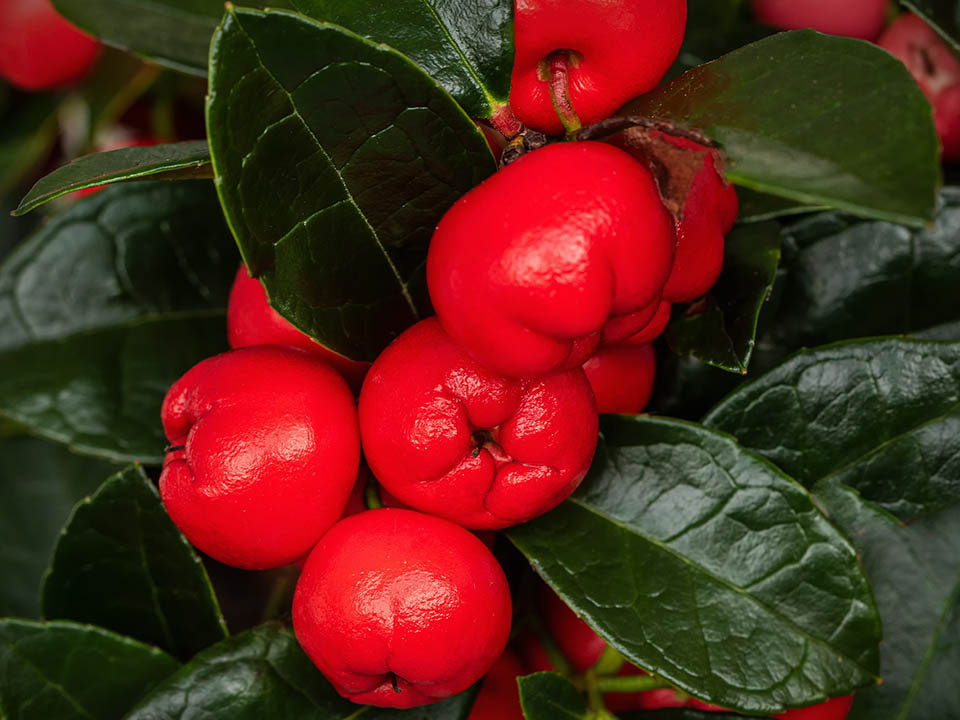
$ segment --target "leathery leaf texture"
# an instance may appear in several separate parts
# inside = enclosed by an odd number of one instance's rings
[[[481,133],[448,94],[405,56],[340,28],[288,12],[230,8],[214,39],[211,55],[208,129],[218,191],[227,217],[249,269],[264,282],[272,305],[295,325],[335,351],[357,360],[372,360],[390,340],[428,311],[424,272],[427,245],[438,220],[456,200],[494,171],[496,165]]]
[[[742,444],[768,458],[807,486],[833,479],[858,490],[864,498],[904,519],[958,504],[960,495],[960,343],[889,338],[847,342],[798,353],[788,361],[731,394],[706,416],[704,424],[735,435]]]
[[[767,462],[739,447],[732,438],[683,421],[610,415],[602,423],[603,440],[587,480],[574,497],[540,519],[508,531],[509,536],[537,571],[598,633],[634,663],[661,676],[699,698],[744,712],[771,714],[787,707],[813,704],[877,681],[880,629],[876,608],[853,547],[827,520],[804,489]]]

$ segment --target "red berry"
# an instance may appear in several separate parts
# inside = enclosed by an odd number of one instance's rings
[[[911,13],[904,13],[884,33],[877,41],[879,45],[899,58],[905,65],[933,106],[935,123],[943,148],[943,159],[950,162],[960,160],[960,87],[960,62],[933,29],[919,17]]]
[[[370,363],[353,361],[327,348],[294,326],[269,305],[266,293],[260,282],[247,274],[245,267],[241,265],[236,275],[229,299],[227,319],[228,340],[232,349],[261,345],[284,345],[307,350],[329,364],[340,373],[354,389],[359,389]]]
[[[552,52],[566,50],[575,54],[569,69],[569,94],[574,109],[585,126],[605,119],[629,100],[653,89],[676,59],[683,40],[686,21],[686,0],[633,0],[626,2],[607,0],[516,0],[514,27],[515,57],[511,84],[510,103],[517,118],[530,127],[554,135],[563,133],[563,128],[553,107],[543,64]]]
[[[873,40],[880,34],[885,23],[888,0],[753,0],[753,10],[758,20],[767,25],[785,30],[793,29],[812,28],[824,33]]]
[[[673,268],[663,291],[663,300],[673,302],[688,302],[703,296],[713,287],[721,273],[724,253],[724,238],[736,222],[739,208],[737,194],[732,184],[727,183],[718,168],[719,161],[715,152],[687,139],[661,134],[662,139],[677,147],[702,154],[702,164],[693,179],[683,209],[682,217],[676,221],[677,245]]]
[[[430,245],[427,270],[430,295],[441,323],[454,340],[482,363],[508,376],[531,377],[580,366],[598,345],[603,327],[612,318],[629,315],[658,302],[672,266],[675,244],[674,221],[663,205],[651,173],[626,152],[598,142],[557,143],[527,154],[464,196],[442,219]]]
[[[792,709],[773,717],[783,720],[845,720],[853,703],[853,695],[834,698],[823,703],[803,708]]]
[[[497,661],[487,674],[467,720],[525,720],[520,704],[517,677],[526,674],[525,669],[516,655],[508,649]]]
[[[340,694],[357,703],[403,708],[432,703],[460,692],[482,678],[505,649],[511,622],[511,598],[504,573],[489,550],[474,535],[448,521],[407,510],[379,509],[346,518],[332,528],[311,552],[296,589],[293,605],[293,625],[299,643]]]
[[[1,0],[0,5],[0,77],[25,90],[35,91],[55,89],[72,85],[84,78],[93,66],[100,52],[100,43],[76,28],[56,11],[49,0]]]
[[[649,400],[654,386],[656,363],[655,353],[650,343],[641,345],[626,345],[600,349],[582,366],[594,393],[599,413],[619,413],[634,414],[642,412]]]
[[[343,380],[329,367],[307,353],[290,348],[260,347],[227,352],[200,362],[171,387],[162,406],[162,419],[167,438],[174,447],[166,456],[159,489],[170,517],[196,547],[220,561],[240,568],[265,569],[285,565],[304,555],[341,515],[357,476],[360,448],[353,397]]]
[[[496,529],[527,521],[556,506],[576,488],[588,470],[596,444],[598,423],[594,400],[584,373],[579,368],[536,380],[516,380],[487,369],[454,344],[434,317],[409,328],[380,355],[368,374],[361,391],[359,412],[364,451],[372,471],[387,491],[410,507],[452,520],[466,527]]]

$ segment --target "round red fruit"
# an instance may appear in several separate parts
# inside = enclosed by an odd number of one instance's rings
[[[3,0],[0,4],[0,76],[19,88],[30,91],[51,90],[69,86],[82,80],[93,66],[100,52],[100,43],[76,28],[55,10],[50,0]]]
[[[525,668],[519,659],[511,650],[507,650],[497,661],[484,678],[480,691],[468,717],[467,720],[524,720],[518,692],[517,677],[526,674]]]
[[[327,348],[295,327],[270,306],[265,290],[259,281],[247,274],[245,266],[241,265],[235,277],[229,298],[227,318],[228,341],[233,349],[262,345],[282,345],[296,347],[310,352],[326,362],[343,375],[351,387],[358,390],[370,363],[353,361]]]
[[[440,321],[452,338],[485,365],[512,377],[533,377],[580,366],[598,345],[605,323],[647,308],[658,301],[671,270],[676,242],[673,219],[663,205],[651,172],[625,152],[600,142],[555,143],[522,157],[467,194],[447,212],[437,228],[429,248],[427,272],[430,295]]]
[[[555,507],[576,488],[588,470],[596,444],[598,421],[594,398],[581,368],[533,380],[517,380],[496,373],[471,358],[449,338],[435,318],[429,318],[408,329],[381,354],[366,377],[360,396],[359,413],[364,450],[370,468],[386,490],[408,506],[446,518],[470,528],[495,529],[525,522]]]
[[[292,563],[305,554],[342,514],[357,475],[361,450],[353,396],[341,377],[325,364],[301,350],[277,347],[257,347],[228,352],[200,362],[171,387],[162,406],[163,427],[171,444],[159,481],[164,505],[174,522],[195,546],[221,562],[240,568],[265,569]]]
[[[505,649],[511,622],[511,600],[506,579],[494,556],[474,535],[449,521],[402,509],[379,509],[346,518],[334,526],[312,550],[297,585],[293,605],[293,625],[299,643],[340,694],[356,703],[403,708],[432,703],[465,690],[487,673]]]
[[[682,43],[686,22],[686,0],[516,0],[514,24],[515,57],[511,84],[510,103],[516,117],[530,127],[552,135],[562,134],[563,128],[552,104],[546,67],[547,59],[555,51],[568,51],[568,83],[570,100],[582,123],[588,125],[606,118],[629,100],[653,89],[676,59]]]
[[[642,412],[648,403],[653,390],[656,368],[656,359],[653,347],[650,343],[641,345],[629,345],[601,348],[582,366],[594,393],[599,413],[617,413],[636,414]]]
[[[753,9],[757,19],[767,25],[785,30],[809,28],[830,34],[872,40],[879,35],[885,24],[888,0],[753,0]]]

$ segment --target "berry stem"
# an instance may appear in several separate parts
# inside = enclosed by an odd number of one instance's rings
[[[613,676],[619,671],[625,662],[625,660],[621,653],[608,644],[599,658],[592,668],[596,675],[601,677],[609,675]]]
[[[368,478],[364,492],[364,502],[368,510],[380,509],[384,507],[379,492],[379,484],[372,474],[368,474]]]
[[[617,676],[596,678],[595,683],[596,688],[600,693],[619,692],[643,692],[651,690],[671,687],[667,682],[655,676],[647,675],[633,675],[631,676]]]
[[[524,125],[517,119],[508,103],[493,106],[493,112],[489,123],[509,141],[520,135],[524,129]]]
[[[569,51],[562,50],[551,53],[547,58],[551,101],[558,116],[567,133],[572,134],[582,129],[582,124],[572,104],[569,89],[569,68],[571,60]]]

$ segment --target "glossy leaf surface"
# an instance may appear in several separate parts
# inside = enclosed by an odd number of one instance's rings
[[[582,695],[568,680],[557,674],[549,672],[540,672],[518,678],[519,696],[524,715],[527,720],[565,720],[584,719],[588,717],[588,710]]]
[[[772,290],[780,257],[779,227],[772,223],[739,227],[726,238],[723,271],[717,283],[702,303],[692,306],[686,314],[674,320],[667,329],[666,338],[672,350],[679,355],[690,355],[707,363],[731,372],[746,374],[755,344],[759,315]]]
[[[905,519],[960,503],[960,343],[942,343],[900,339],[883,339],[845,343],[796,354],[787,362],[734,392],[705,417],[704,424],[732,434],[745,446],[766,457],[808,486],[829,478],[857,489],[866,499]]]
[[[0,438],[0,578],[0,616],[40,617],[40,587],[60,530],[77,502],[96,489],[104,477],[115,470],[116,466],[93,459],[72,454],[63,447],[35,438],[14,436]]]
[[[191,141],[179,143],[141,147],[129,147],[81,157],[49,174],[37,182],[16,208],[15,214],[22,215],[58,197],[77,190],[108,184],[157,176],[164,180],[187,179],[211,177],[209,150],[206,141]]]
[[[840,526],[848,533],[858,550],[874,591],[884,627],[884,639],[881,649],[882,684],[857,694],[848,720],[926,720],[952,717],[960,705],[960,686],[955,680],[960,663],[960,553],[960,504],[903,525],[877,507],[859,498],[857,493],[835,480],[828,480],[816,486],[817,495]]]
[[[383,42],[408,56],[446,89],[471,116],[489,118],[497,107],[508,101],[513,55],[513,0],[395,0],[387,4],[377,0],[292,0],[297,9],[318,20],[335,23],[377,42]]]
[[[0,622],[0,715],[9,720],[119,720],[127,709],[159,682],[177,669],[177,663],[162,651],[96,627],[64,622],[42,623],[3,618]]]
[[[177,720],[188,717],[200,717],[209,720],[359,720],[465,720],[475,694],[469,691],[437,704],[404,711],[395,711],[357,705],[340,697],[300,648],[291,632],[274,625],[264,625],[230,638],[202,652],[148,696],[124,720]]]
[[[880,630],[871,594],[851,546],[824,517],[804,490],[763,460],[737,446],[733,439],[681,421],[610,415],[602,425],[603,439],[590,474],[573,498],[545,516],[507,531],[510,538],[530,560],[537,571],[599,634],[634,663],[709,702],[761,715],[811,703],[875,682]]]
[[[496,169],[482,134],[444,91],[404,56],[339,28],[285,12],[262,12],[232,8],[219,31],[212,47],[208,126],[218,189],[227,216],[250,271],[264,282],[273,306],[292,323],[336,351],[357,360],[372,360],[390,340],[428,311],[424,274],[426,246],[440,217],[457,199]]]
[[[109,478],[95,493],[78,504],[60,536],[43,588],[44,616],[49,619],[65,619],[94,624],[149,643],[184,659],[226,637],[226,628],[208,578],[198,555],[168,517],[156,488],[139,467],[133,466]]]
[[[870,43],[803,30],[778,34],[734,51],[709,64],[699,66],[627,106],[621,113],[665,119],[699,128],[721,143],[730,160],[727,177],[745,187],[812,205],[826,205],[862,216],[921,226],[933,217],[940,174],[937,139],[932,122],[930,105],[901,62]]]

